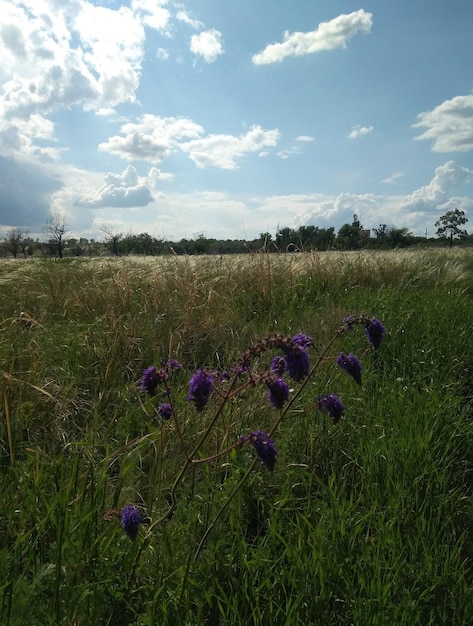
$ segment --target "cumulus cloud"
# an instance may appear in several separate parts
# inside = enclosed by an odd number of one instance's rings
[[[453,161],[448,161],[443,165],[436,168],[434,176],[428,185],[422,187],[405,197],[401,207],[402,209],[412,211],[431,211],[443,206],[448,201],[450,196],[458,190],[464,185],[473,181],[473,171],[458,165]]]
[[[85,109],[111,108],[121,103],[135,101],[135,93],[139,83],[143,54],[144,32],[141,20],[130,8],[124,6],[114,9],[94,5],[86,1],[60,3],[53,0],[26,0],[20,4],[0,0],[0,11],[2,18],[0,29],[0,53],[4,79],[0,101],[0,112],[4,120],[28,119],[32,115],[46,115],[59,109],[79,106]]]
[[[123,125],[120,130],[121,134],[112,137],[106,142],[99,144],[99,150],[112,153],[124,159],[148,161],[157,163],[163,161],[172,151],[178,149],[180,140],[199,137],[203,132],[203,128],[191,120],[185,118],[167,117],[161,117],[150,114],[145,114],[135,123],[128,123]]]
[[[203,58],[205,62],[210,63],[214,62],[223,52],[223,49],[221,39],[221,33],[214,29],[209,29],[191,37],[190,49],[192,53]]]
[[[145,25],[158,31],[166,32],[168,28],[171,15],[170,11],[164,7],[168,4],[168,0],[132,0],[131,7],[141,18]]]
[[[105,178],[105,185],[101,187],[98,191],[78,199],[77,204],[88,208],[115,207],[127,208],[147,206],[153,199],[150,185],[153,179],[159,176],[159,171],[153,168],[148,177],[139,177],[136,169],[129,164],[122,173],[118,174],[108,173]]]
[[[279,129],[264,130],[256,124],[246,133],[238,137],[226,134],[212,135],[204,138],[192,140],[186,143],[181,144],[181,148],[198,167],[203,168],[211,166],[229,170],[238,170],[237,160],[252,152],[258,152],[263,148],[276,146],[280,136]]]
[[[418,122],[413,125],[414,128],[428,128],[423,133],[414,139],[419,140],[433,140],[432,150],[436,152],[466,152],[473,149],[473,94],[464,96],[458,96],[444,102],[430,111],[421,113],[417,117]]]
[[[368,126],[370,127],[359,125],[358,125],[354,127],[353,128],[349,135],[348,134],[349,139],[356,139],[360,137],[361,136],[366,135],[372,133],[373,129],[373,126]]]
[[[337,48],[346,48],[347,42],[358,33],[369,33],[372,25],[372,14],[361,9],[349,14],[343,14],[327,22],[322,22],[314,31],[304,32],[284,33],[284,42],[268,45],[263,51],[254,55],[252,60],[255,65],[262,65],[280,62],[289,57],[297,57]]]
[[[314,137],[305,135],[301,135],[296,137],[296,141],[303,142],[310,142],[314,141]]]

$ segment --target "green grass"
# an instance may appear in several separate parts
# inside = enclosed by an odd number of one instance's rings
[[[37,261],[0,262],[0,624],[7,626],[188,624],[361,625],[469,624],[473,622],[473,422],[471,413],[473,393],[473,253],[459,249],[188,258]],[[349,313],[378,316],[388,329],[382,347],[363,356],[363,385],[359,387],[329,360],[324,360],[273,432],[279,456],[274,473],[265,470],[248,445],[203,463],[190,464],[173,487],[189,453],[210,424],[217,405],[215,398],[201,414],[186,400],[188,381],[197,368],[230,369],[249,345],[271,333],[308,333],[321,351]],[[213,456],[256,428],[270,432],[280,413],[268,404],[265,389],[257,385],[227,403],[196,456]],[[161,398],[149,399],[139,389],[141,373],[150,364],[161,366],[172,356],[184,365],[169,378],[178,422],[160,422],[154,413]],[[135,542],[123,532],[117,512],[127,503],[139,505],[146,519]],[[337,426],[315,409],[318,394],[335,392],[344,400],[345,417]],[[343,351],[362,356],[368,345],[360,327],[338,339],[329,355]],[[266,368],[270,354],[263,353],[255,362],[255,371]]]

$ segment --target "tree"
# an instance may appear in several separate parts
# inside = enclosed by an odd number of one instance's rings
[[[6,238],[6,244],[13,257],[16,258],[21,250],[26,259],[26,252],[28,245],[28,233],[19,228],[13,228],[8,231]]]
[[[389,234],[389,230],[387,225],[385,224],[380,224],[378,228],[373,229],[376,239],[383,241],[384,241],[388,238]]]
[[[465,212],[457,208],[449,212],[439,218],[439,220],[435,223],[435,227],[437,227],[437,236],[441,238],[446,238],[448,237],[451,249],[453,243],[453,239],[462,237],[468,235],[467,231],[460,228],[462,226],[467,223],[468,220],[465,215]]]
[[[339,246],[343,249],[347,249],[352,250],[361,248],[365,239],[365,233],[356,213],[353,216],[353,220],[352,224],[345,224],[339,229],[337,237]]]
[[[48,245],[56,257],[63,258],[63,255],[65,243],[65,235],[68,231],[67,226],[67,218],[62,214],[58,213],[54,213],[50,218],[42,231],[48,236]]]
[[[100,229],[106,237],[105,245],[112,254],[114,256],[119,256],[120,252],[119,247],[119,243],[123,237],[122,233],[117,233],[113,231],[111,227],[104,225],[100,227]]]

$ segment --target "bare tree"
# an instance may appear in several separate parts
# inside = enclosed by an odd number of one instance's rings
[[[115,233],[110,226],[103,225],[99,228],[104,234],[106,238],[105,243],[110,252],[115,256],[119,256],[120,252],[118,244],[123,237],[123,233]]]
[[[17,257],[22,248],[22,242],[26,235],[20,228],[13,228],[8,231],[5,240],[8,249],[11,253],[14,258],[18,258]]]
[[[68,231],[68,225],[67,218],[62,214],[58,213],[54,213],[50,218],[44,228],[43,231],[48,238],[48,244],[53,249],[55,257],[63,258],[63,255],[65,243],[65,235]]]

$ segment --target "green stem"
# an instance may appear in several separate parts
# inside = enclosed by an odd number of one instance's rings
[[[209,435],[221,414],[226,403],[231,396],[232,390],[239,374],[235,374],[228,389],[226,394],[223,397],[210,423],[195,446],[190,455],[187,457],[185,462],[174,481],[170,493],[171,503],[168,509],[163,515],[150,525],[147,535],[148,537],[150,535],[155,526],[170,518],[174,511],[177,504],[175,493],[177,488],[189,466],[192,464],[192,459],[194,458]]]
[[[328,352],[336,340],[344,331],[341,329],[335,333],[335,334],[325,347],[323,351],[320,353],[316,362],[310,370],[308,375],[295,394],[280,413],[269,433],[271,435],[273,434],[291,407],[294,402],[299,396],[322,362]],[[216,515],[213,521],[206,530],[197,548],[192,563],[196,561],[203,547],[208,536],[224,512],[243,485],[254,468],[258,458],[256,457],[251,464],[241,479],[232,491]]]

